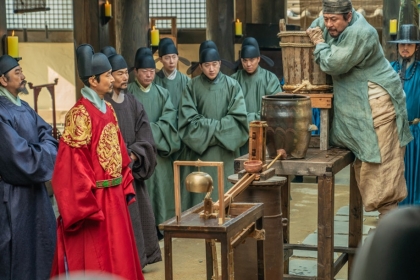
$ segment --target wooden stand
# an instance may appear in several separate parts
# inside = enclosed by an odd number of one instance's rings
[[[215,279],[230,280],[234,280],[233,257],[234,248],[241,244],[246,237],[255,236],[257,240],[257,249],[256,249],[258,273],[258,279],[261,280],[265,279],[264,253],[264,232],[262,229],[263,203],[231,203],[228,214],[232,217],[223,224],[218,224],[216,219],[201,219],[198,214],[204,208],[202,203],[184,212],[182,216],[182,221],[178,222],[176,218],[167,221],[159,225],[159,228],[164,231],[164,244],[165,280],[173,280],[172,247],[172,238],[192,238],[205,239],[206,249],[206,260],[207,280]],[[213,259],[215,258],[214,247],[212,240],[218,240],[221,244],[221,278],[218,277],[217,269],[218,265],[213,265]]]
[[[334,247],[334,192],[335,174],[347,166],[353,163],[354,159],[354,155],[348,150],[335,148],[325,151],[309,148],[305,159],[283,160],[275,162],[273,166],[277,175],[284,176],[302,175],[317,176],[318,182],[318,245],[316,246],[297,244],[289,244],[289,240],[290,231],[289,227],[284,227],[283,230],[285,256],[291,256],[293,250],[312,250],[318,252],[317,280],[332,280],[344,265],[348,261],[348,270],[350,274],[354,258],[354,254],[358,245],[362,238],[363,212],[362,200],[360,194],[355,178],[354,169],[350,168],[349,234],[348,247]],[[290,206],[289,202],[290,192],[290,177],[288,181],[282,188],[281,200],[283,217],[290,219]],[[235,173],[243,169],[243,164],[248,158],[247,154],[235,160],[234,164],[235,168]],[[307,279],[304,277],[296,278],[297,276],[288,275],[289,269],[289,261],[287,258],[284,265],[285,274],[283,279]],[[333,253],[338,252],[342,253],[335,263]],[[267,159],[266,162],[272,161]]]
[[[313,93],[309,94],[303,94],[311,98],[311,104],[312,108],[320,108],[320,129],[320,143],[320,150],[328,150],[329,144],[329,131],[330,129],[329,111],[332,107],[332,103],[333,95],[332,93]]]

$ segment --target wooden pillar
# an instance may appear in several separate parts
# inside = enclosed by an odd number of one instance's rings
[[[235,19],[239,19],[240,21],[244,23],[243,26],[243,33],[245,37],[246,35],[246,23],[252,23],[252,0],[235,0]]]
[[[5,43],[7,32],[6,12],[6,7],[5,0],[0,0],[0,56],[4,54],[5,54]]]
[[[75,49],[81,44],[87,43],[93,46],[95,52],[99,52],[104,47],[110,45],[109,32],[108,27],[110,21],[104,18],[104,6],[105,0],[73,0],[73,11],[74,29],[73,33],[75,46]],[[77,68],[76,66],[76,99],[79,99],[81,95],[80,90],[84,85],[78,77]],[[113,0],[108,2],[113,3]],[[77,60],[75,64],[77,66]]]
[[[219,51],[220,57],[233,63],[234,59],[234,9],[233,8],[234,4],[233,0],[206,0],[207,27],[206,36],[207,40],[213,40],[217,46]],[[230,75],[233,71],[222,66],[223,73]]]
[[[400,0],[383,0],[383,21],[382,40],[382,44],[384,52],[386,57],[389,61],[393,61],[397,59],[397,48],[395,43],[388,43],[388,41],[396,39],[396,36],[391,36],[389,33],[389,23],[391,19],[399,19]]]
[[[277,24],[280,19],[284,19],[286,15],[286,0],[252,0],[252,23],[263,23],[267,24],[269,23],[273,23]]]
[[[115,42],[116,51],[124,57],[129,67],[134,65],[135,54],[138,48],[149,46],[149,0],[116,0],[116,6],[114,18],[115,20]]]

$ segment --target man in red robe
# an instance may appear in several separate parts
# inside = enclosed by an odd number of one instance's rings
[[[66,275],[76,271],[95,271],[105,275],[110,273],[128,279],[144,279],[139,260],[127,205],[135,201],[132,183],[133,179],[129,168],[130,160],[118,124],[115,113],[110,104],[104,101],[104,95],[112,91],[114,79],[111,74],[111,66],[106,56],[100,52],[95,54],[91,45],[81,45],[76,49],[78,72],[85,86],[81,92],[83,97],[74,105],[66,115],[65,128],[61,139],[52,181],[54,193],[57,201],[59,212],[57,234],[57,246],[51,276]]]

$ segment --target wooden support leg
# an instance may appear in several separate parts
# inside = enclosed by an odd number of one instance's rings
[[[288,220],[288,224],[287,226],[283,226],[283,243],[285,244],[289,244],[290,242],[290,188],[291,176],[285,176],[287,177],[287,181],[281,189],[281,208],[283,217],[287,219]],[[284,274],[289,274],[289,259],[287,258],[284,262]],[[287,255],[288,257],[288,254],[284,254]]]
[[[265,255],[264,248],[264,240],[258,240],[257,243],[257,248],[258,276],[258,280],[264,280],[265,278],[265,266],[264,253]],[[260,230],[263,228],[263,218],[261,218],[256,221],[256,227],[259,231]]]
[[[349,219],[349,237],[348,246],[351,248],[357,248],[362,238],[363,216],[363,208],[362,199],[355,178],[355,172],[353,166],[350,166],[350,186]],[[354,258],[354,254],[349,254],[348,263],[348,275],[350,275],[351,270]]]
[[[329,109],[320,109],[320,150],[328,150],[329,142]]]
[[[229,280],[230,273],[229,268],[229,264],[231,256],[232,257],[229,253],[229,240],[226,238],[223,239],[225,240],[221,240],[221,268],[222,280]]]
[[[173,272],[172,253],[172,236],[170,232],[165,232],[164,237],[164,248],[165,256],[164,255],[165,262],[165,280],[172,280],[173,278]]]
[[[318,247],[318,263],[317,270],[318,280],[330,280],[334,279],[333,270],[334,239],[334,176],[318,176]]]
[[[206,254],[206,270],[207,280],[211,280],[213,276],[214,271],[213,270],[213,254],[212,241],[211,239],[207,239],[205,240]]]

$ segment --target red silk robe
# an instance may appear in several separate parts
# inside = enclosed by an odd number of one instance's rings
[[[144,279],[138,256],[127,204],[127,199],[132,198],[130,202],[134,202],[134,190],[132,184],[133,179],[129,166],[130,160],[112,107],[107,103],[106,113],[102,113],[87,99],[81,98],[69,112],[66,116],[65,130],[61,139],[52,181],[53,188],[59,211],[57,234],[57,246],[51,276],[79,271],[95,271],[101,273],[109,273],[129,279]],[[122,175],[122,181],[120,185],[103,188],[96,187],[96,181],[117,178]]]

